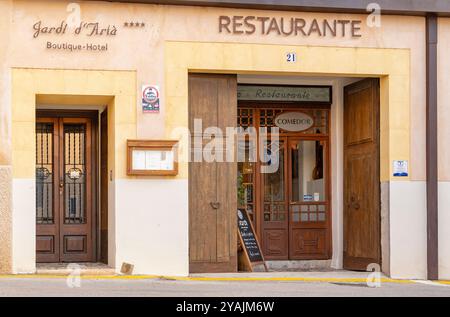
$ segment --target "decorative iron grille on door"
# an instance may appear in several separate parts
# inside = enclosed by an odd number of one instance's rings
[[[93,219],[93,183],[94,178],[92,165],[95,160],[95,138],[92,132],[92,121],[88,118],[60,117],[52,117],[44,118],[38,117],[36,125],[36,244],[37,262],[59,262],[94,261],[95,247],[93,240],[95,233],[95,219]]]
[[[64,224],[81,224],[86,222],[85,205],[86,178],[85,175],[86,170],[85,165],[85,147],[86,139],[85,126],[82,124],[66,124],[64,127],[64,188],[65,195],[64,220]]]
[[[53,183],[54,174],[53,157],[53,133],[54,127],[52,123],[37,123],[36,128],[36,220],[38,224],[54,224],[53,208],[53,190],[54,192]]]

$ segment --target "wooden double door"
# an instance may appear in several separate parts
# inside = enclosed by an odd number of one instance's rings
[[[96,221],[95,217],[96,175],[95,165],[96,151],[96,122],[94,116],[81,116],[75,115],[64,117],[55,115],[51,113],[44,113],[36,118],[36,258],[37,262],[86,262],[95,261],[95,251]]]
[[[189,255],[191,272],[228,272],[237,270],[236,208],[246,208],[255,224],[265,258],[275,260],[331,259],[331,200],[330,107],[309,107],[255,103],[237,104],[237,76],[209,74],[190,74],[189,79],[189,125],[191,133],[191,154],[189,166]],[[343,195],[344,213],[344,269],[365,270],[368,263],[381,263],[380,230],[379,113],[379,85],[377,79],[367,79],[345,87],[344,93],[344,187],[334,194]],[[196,119],[201,119],[200,133],[211,127],[218,127],[224,132],[227,127],[272,127],[274,118],[281,112],[303,111],[314,118],[315,125],[303,133],[291,133],[281,130],[279,146],[269,151],[279,151],[279,167],[271,173],[261,173],[260,169],[264,162],[207,162],[202,154],[205,143],[209,144],[213,136],[195,134]]]

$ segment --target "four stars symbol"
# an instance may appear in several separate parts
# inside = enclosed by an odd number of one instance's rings
[[[127,27],[144,27],[145,25],[145,23],[143,22],[124,22],[124,26]]]

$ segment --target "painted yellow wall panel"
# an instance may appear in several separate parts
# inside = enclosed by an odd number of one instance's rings
[[[181,96],[174,96],[167,99],[166,104],[166,135],[170,135],[175,128],[182,127],[188,127],[188,102],[185,97]]]
[[[115,101],[118,106],[115,113],[116,119],[116,124],[120,124],[125,123],[132,124],[135,128],[136,122],[136,106],[132,107],[127,107],[127,105],[136,105],[136,95],[119,95],[115,97]]]
[[[389,100],[392,102],[401,102],[401,106],[408,108],[408,103],[410,99],[409,90],[410,92],[410,78],[407,76],[401,76],[391,75],[390,78],[396,82],[396,89],[392,90],[389,91]]]
[[[184,57],[178,60],[179,67],[173,67],[167,58],[166,73],[166,135],[170,135],[173,130],[180,127],[187,127],[188,122],[187,101],[188,89],[187,76],[190,69],[212,72],[240,72],[264,74],[285,73],[297,74],[308,73],[312,74],[358,76],[365,75],[380,76],[387,73],[390,79],[382,86],[381,110],[389,113],[381,115],[381,127],[397,128],[396,133],[383,134],[381,142],[383,148],[381,156],[382,164],[390,165],[391,160],[409,158],[409,142],[389,149],[388,144],[397,144],[395,138],[409,137],[409,121],[403,118],[409,118],[409,84],[409,77],[403,74],[408,73],[408,62],[392,63],[392,54],[399,53],[396,58],[401,60],[408,56],[408,50],[336,48],[330,47],[313,47],[243,44],[168,42],[166,49],[168,56],[177,56],[176,52],[185,52]],[[116,96],[115,132],[116,152],[125,151],[125,139],[136,137],[136,96],[127,95],[136,88],[135,75],[127,72],[50,70],[41,70],[25,69],[20,72],[14,72],[13,91],[25,92],[20,94],[13,93],[13,121],[23,121],[34,122],[34,106],[36,94],[69,95],[107,95]],[[286,52],[295,51],[301,56],[301,60],[291,65],[284,61]],[[125,170],[120,162],[116,167],[116,172],[120,177],[124,177]],[[381,179],[390,179],[388,172],[383,171]],[[182,164],[179,175],[188,175]],[[352,61],[357,57],[358,63],[351,62],[339,63],[343,60]],[[40,83],[53,83],[53,85],[44,85]],[[317,63],[318,59],[327,63]],[[180,61],[185,61],[184,67]],[[365,67],[359,67],[360,62]],[[238,50],[243,53],[237,55]]]
[[[12,162],[13,174],[13,178],[24,178],[33,179],[35,176],[35,150],[14,150],[13,148]]]
[[[223,59],[223,63],[224,67],[228,69],[232,67],[239,67],[240,69],[244,69],[248,67],[249,67],[249,63],[252,59],[252,52],[251,50],[245,51],[239,50],[241,49],[237,46],[233,46],[226,50],[222,51],[221,55]]]
[[[114,169],[115,167],[116,154],[115,145],[115,137],[116,131],[115,120],[116,107],[115,98],[113,98],[107,106],[109,107],[107,109],[108,125],[108,170],[111,174],[111,177],[115,178],[116,174]]]
[[[33,137],[35,133],[35,122],[16,121],[13,125],[12,132],[12,142],[14,151],[35,151],[35,138]]]
[[[404,126],[406,125],[404,121],[409,120],[409,113],[408,109],[404,107],[405,102],[396,101],[392,101],[390,98],[390,100],[389,107],[390,105],[389,112],[390,116],[389,121],[389,129],[392,130],[396,129],[407,130],[408,128]]]
[[[55,105],[105,105],[109,104],[113,96],[103,96],[95,95],[97,96],[89,95],[50,95],[36,95],[36,104]]]
[[[21,93],[14,93],[13,96],[12,118],[12,122],[35,122],[35,112],[30,110],[30,105],[35,105],[35,95],[31,92],[27,92],[25,91]]]
[[[381,78],[380,91],[380,125],[382,129],[380,137],[380,148],[381,181],[397,179],[392,176],[392,160],[410,160],[410,154],[410,66],[409,62],[410,51],[406,49],[356,48],[345,48],[310,46],[295,46],[225,43],[167,42],[165,48],[166,56],[165,60],[166,104],[166,134],[176,127],[187,127],[188,119],[187,107],[188,102],[187,83],[187,78],[189,71],[204,72],[224,72],[242,74],[289,74],[296,75],[313,74],[325,76],[369,76]],[[288,52],[296,52],[299,57],[297,63],[287,63],[284,56]],[[170,60],[177,57],[177,52],[184,52],[183,57],[175,61]],[[182,175],[187,174],[187,166],[181,166],[180,170]],[[210,52],[217,54],[215,59],[211,59]],[[170,66],[172,62],[177,63],[176,67]]]
[[[118,95],[121,96],[121,95],[134,96],[136,95],[136,75],[134,72],[128,73],[130,72],[118,72],[115,76],[113,91]]]
[[[209,69],[213,68],[218,65],[220,65],[219,69],[223,69],[224,65],[223,52],[222,43],[215,43],[215,45],[209,45],[209,43],[202,44],[202,42],[199,46],[195,45],[191,45],[188,51],[182,51],[187,53],[185,58],[188,58],[190,63],[192,67],[196,67],[199,65],[205,65],[204,68]]]
[[[59,70],[53,70],[51,71],[53,75],[47,75],[39,73],[34,72],[31,70],[24,70],[32,76],[35,84],[34,91],[37,94],[49,94],[50,92],[54,92],[59,95],[64,94],[66,90],[66,85],[67,85],[65,76],[63,71]]]
[[[184,74],[184,68],[174,68],[170,67],[171,68],[167,68],[166,74],[167,73],[171,79],[170,81],[166,80],[165,83],[166,83],[165,92],[166,96],[186,96],[188,92],[188,78],[187,74],[188,73]],[[180,76],[182,72],[185,76]]]
[[[127,169],[127,154],[126,149],[127,139],[136,139],[136,123],[119,123],[118,124],[116,120],[115,131],[115,174],[117,178],[125,178],[127,177],[126,173]]]
[[[408,160],[409,162],[410,156],[409,135],[409,130],[403,129],[391,129],[390,134],[391,143],[389,149],[390,153],[389,154],[390,157],[396,160]],[[391,172],[390,174],[392,175],[392,160],[389,165]],[[405,178],[400,178],[403,179]]]
[[[136,138],[136,77],[134,71],[104,71],[31,69],[17,68],[12,70],[12,102],[13,106],[12,119],[12,148],[13,178],[35,178],[35,154],[34,133],[36,102],[40,101],[60,105],[71,104],[75,103],[81,105],[108,105],[108,134],[109,144],[108,169],[114,171],[117,177],[126,177],[126,138]],[[116,166],[117,157],[121,158]]]
[[[125,145],[127,139],[135,139],[136,137],[136,125],[132,123],[117,123],[117,121],[116,122],[115,129],[116,151],[117,154],[120,151],[125,151],[126,149]]]

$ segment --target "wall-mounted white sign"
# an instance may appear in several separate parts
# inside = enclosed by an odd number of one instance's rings
[[[283,130],[295,132],[302,131],[306,130],[310,128],[314,125],[314,119],[307,114],[300,112],[285,112],[278,115],[274,120],[276,126]]]
[[[408,175],[408,161],[406,160],[394,160],[393,163],[393,176],[396,177],[407,177]]]
[[[142,108],[143,112],[158,113],[160,109],[160,104],[159,100],[160,96],[159,87],[155,85],[143,85],[142,88]]]

